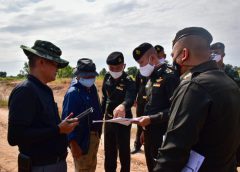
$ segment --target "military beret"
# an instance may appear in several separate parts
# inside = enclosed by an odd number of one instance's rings
[[[77,67],[75,69],[74,67],[73,74],[76,76],[84,77],[89,76],[96,76],[99,74],[96,71],[96,67],[92,60],[88,58],[83,58],[79,59],[77,63]]]
[[[141,44],[133,50],[133,58],[137,61],[151,48],[153,48],[153,46],[149,43],[143,43]]]
[[[109,65],[118,65],[124,63],[124,57],[122,53],[120,52],[112,52],[107,58],[106,63]]]
[[[211,50],[220,49],[224,51],[225,49],[225,45],[224,44],[220,42],[217,42],[215,43],[210,46]]]
[[[154,47],[155,49],[158,53],[164,51],[164,49],[161,45],[157,45]]]
[[[173,41],[173,45],[171,46],[174,46],[177,41],[184,37],[190,36],[194,35],[199,36],[205,39],[206,39],[209,44],[210,45],[213,39],[211,34],[205,29],[201,27],[188,27],[186,28],[185,28],[177,32],[175,37]]]

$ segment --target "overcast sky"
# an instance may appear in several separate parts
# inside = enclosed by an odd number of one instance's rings
[[[196,1],[190,0],[0,0],[0,71],[6,71],[8,75],[17,75],[22,67],[27,58],[19,47],[21,44],[32,47],[36,39],[47,40],[52,42],[61,48],[63,52],[62,57],[69,61],[71,66],[75,66],[78,59],[83,57],[92,58],[96,64],[98,71],[106,66],[106,57],[113,51],[122,51],[125,57],[127,67],[136,65],[132,55],[132,51],[135,47],[144,42],[148,42],[164,46],[167,54],[167,59],[171,62],[171,43],[177,31],[185,27],[194,26],[198,26],[206,28],[213,36],[213,42],[223,42],[226,47],[226,56],[224,60],[227,63],[240,66],[239,44],[240,36],[240,0],[200,0]]]

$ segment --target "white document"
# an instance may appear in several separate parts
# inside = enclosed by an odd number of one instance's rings
[[[117,117],[119,118],[115,118],[108,120],[96,120],[94,121],[93,119],[93,123],[104,122],[108,122],[121,124],[127,126],[128,126],[133,122],[137,122],[140,120],[137,118],[127,118]]]
[[[201,155],[194,151],[192,151],[191,150],[190,155],[188,162],[184,168],[183,168],[181,172],[198,172],[198,171],[200,168],[205,158],[205,157]]]

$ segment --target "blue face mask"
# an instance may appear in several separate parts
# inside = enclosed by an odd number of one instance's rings
[[[94,84],[95,80],[95,78],[85,79],[87,78],[80,78],[79,81],[79,83],[86,87],[90,87]]]

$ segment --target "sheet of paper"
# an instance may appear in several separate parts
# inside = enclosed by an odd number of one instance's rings
[[[93,123],[104,122],[109,122],[121,124],[127,126],[131,124],[133,122],[137,122],[140,120],[137,118],[125,118],[117,117],[119,118],[115,118],[108,120],[97,120],[93,121]]]
[[[203,162],[205,157],[194,151],[192,151],[191,150],[190,155],[188,162],[181,172],[198,172],[198,171],[200,168]]]

